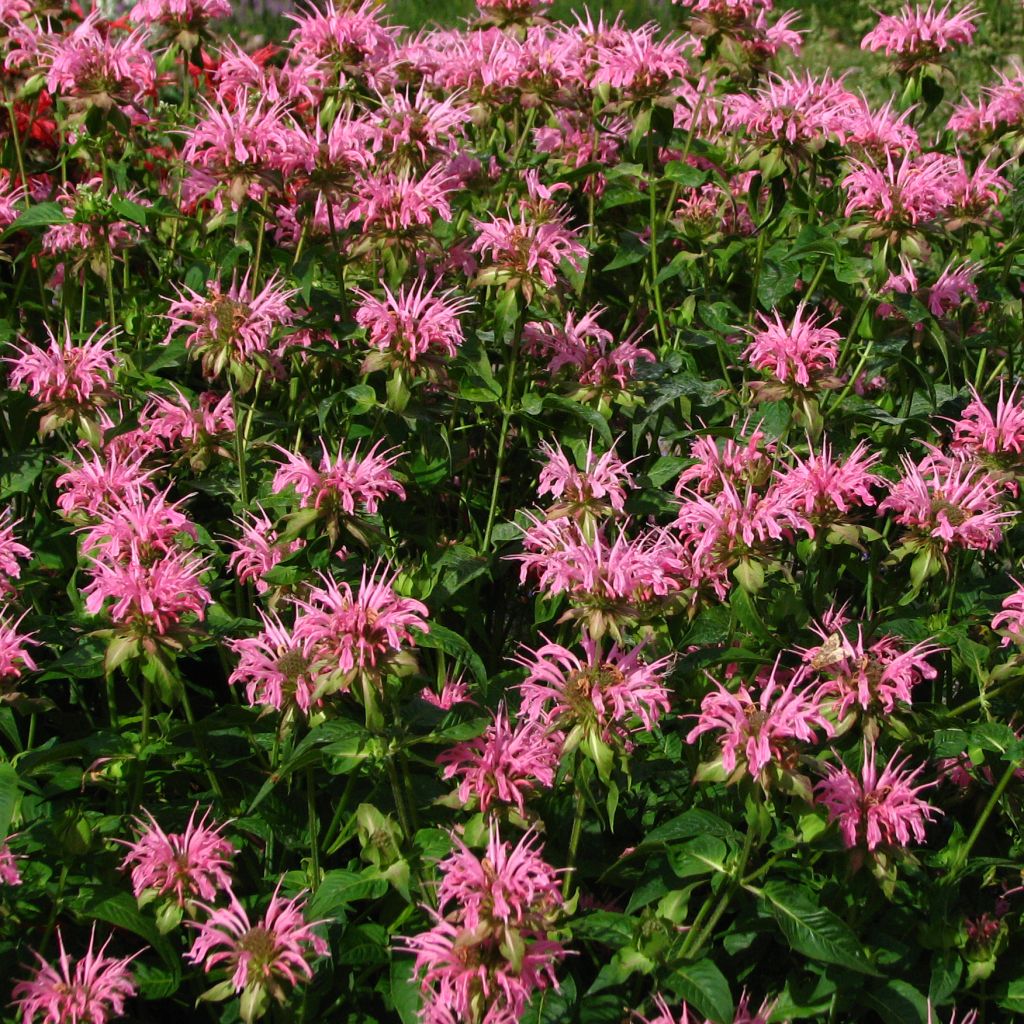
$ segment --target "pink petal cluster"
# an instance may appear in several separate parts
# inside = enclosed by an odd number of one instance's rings
[[[952,11],[952,2],[947,2],[937,11],[932,0],[927,6],[905,4],[897,15],[880,14],[878,23],[862,40],[861,49],[885,52],[887,56],[897,56],[897,67],[906,72],[921,64],[934,62],[942,53],[971,42],[977,27],[975,23],[982,13],[970,3],[958,11]]]
[[[34,642],[31,634],[22,634],[18,628],[23,617],[12,623],[7,621],[4,616],[0,614],[0,692],[4,691],[4,680],[17,679],[26,671],[35,671],[38,667],[26,647]]]
[[[14,593],[13,581],[19,579],[21,574],[21,562],[32,557],[32,553],[29,548],[15,539],[14,528],[21,520],[13,520],[10,508],[0,509],[0,597],[5,597]]]
[[[879,506],[879,513],[892,512],[897,523],[908,527],[911,536],[939,543],[945,552],[954,547],[978,550],[993,550],[1001,541],[1003,524],[1015,514],[1002,508],[1002,483],[978,467],[945,458],[938,453],[917,464],[907,456],[902,457],[904,474],[892,487],[889,495]]]
[[[822,438],[820,452],[810,450],[806,458],[794,454],[792,467],[778,471],[776,480],[777,492],[782,502],[796,509],[814,524],[830,523],[847,516],[857,507],[873,507],[877,502],[871,490],[887,483],[880,475],[870,472],[880,460],[880,453],[869,453],[866,442],[861,442],[843,459],[833,456],[829,440]]]
[[[22,884],[21,874],[17,862],[19,858],[9,849],[9,840],[0,843],[0,884],[12,887]]]
[[[513,727],[509,720],[507,708],[501,704],[491,724],[480,738],[456,744],[438,756],[437,761],[444,766],[442,777],[446,780],[459,778],[458,795],[463,804],[475,799],[482,813],[486,813],[496,803],[513,805],[521,816],[526,813],[525,799],[538,788],[550,788],[553,784],[562,746],[562,739],[535,721],[524,721]]]
[[[845,846],[850,849],[863,845],[871,852],[880,847],[907,847],[912,837],[919,843],[924,841],[926,823],[942,813],[920,798],[918,794],[936,783],[914,785],[924,768],[923,764],[912,771],[905,770],[908,758],[899,759],[900,749],[896,751],[880,774],[876,767],[876,747],[865,743],[863,762],[859,778],[845,765],[825,765],[826,777],[815,786],[818,801],[827,808],[830,821],[838,821]]]
[[[794,739],[809,744],[817,741],[817,727],[832,736],[833,727],[824,716],[819,695],[813,690],[800,688],[800,679],[797,675],[784,685],[777,678],[779,667],[777,662],[760,693],[755,695],[746,684],[741,684],[734,694],[714,680],[715,688],[703,698],[697,724],[686,736],[687,743],[694,743],[704,732],[719,732],[722,765],[727,775],[735,772],[738,764],[744,765],[751,776],[758,778],[773,762],[787,768],[794,755]]]
[[[211,808],[207,809],[197,823],[195,807],[183,833],[166,833],[151,813],[145,810],[149,822],[136,819],[140,834],[134,843],[125,843],[129,851],[121,862],[121,870],[130,871],[133,891],[137,899],[150,889],[160,896],[172,896],[180,908],[198,899],[212,903],[220,892],[231,889],[230,866],[236,850],[221,834],[224,825],[211,826],[207,824]]]
[[[302,507],[319,509],[327,515],[340,511],[349,516],[356,514],[357,510],[372,514],[376,513],[380,504],[390,493],[405,499],[405,489],[392,477],[391,468],[399,458],[394,449],[380,450],[384,440],[378,440],[361,459],[357,448],[350,457],[339,451],[335,460],[331,460],[325,444],[321,439],[322,454],[319,471],[303,457],[275,445],[285,460],[274,475],[272,490],[277,495],[292,486],[302,500]]]
[[[626,465],[612,449],[596,457],[591,443],[588,444],[585,464],[582,470],[573,465],[560,447],[541,442],[539,448],[548,457],[539,474],[538,495],[550,494],[556,503],[549,511],[549,516],[568,515],[576,518],[587,512],[600,515],[609,508],[617,512],[624,512],[627,488],[634,484]]]
[[[77,961],[73,960],[65,948],[60,926],[56,930],[58,953],[56,964],[50,963],[34,952],[39,965],[30,979],[18,982],[13,989],[13,1001],[20,1011],[23,1024],[104,1024],[124,1015],[127,1000],[136,994],[137,989],[128,965],[138,954],[121,959],[106,955],[110,936],[98,950],[94,950],[95,932],[94,927],[86,954]]]
[[[991,411],[976,390],[971,389],[972,399],[954,425],[954,434],[951,444],[952,450],[962,457],[976,458],[983,462],[987,457],[995,456],[997,462],[1017,464],[1024,455],[1024,402],[1017,397],[1017,384],[1007,396],[1001,383],[995,413]]]
[[[202,963],[205,973],[224,966],[230,973],[230,982],[236,993],[243,993],[243,1018],[250,1022],[255,1014],[245,1015],[244,1010],[250,1007],[255,1010],[260,997],[271,996],[282,1003],[290,990],[302,980],[311,980],[315,972],[309,961],[311,957],[329,955],[329,945],[313,930],[320,922],[307,922],[304,914],[305,900],[301,893],[287,901],[279,895],[279,882],[262,916],[254,923],[233,892],[229,889],[229,907],[201,906],[208,913],[205,920],[187,923],[198,931],[193,947],[184,956],[194,964]]]
[[[790,324],[786,325],[777,311],[773,311],[772,318],[758,313],[763,326],[758,330],[751,330],[752,342],[743,352],[743,357],[756,369],[769,372],[780,383],[791,383],[802,388],[809,388],[820,379],[825,372],[835,368],[839,353],[838,344],[841,336],[829,326],[834,320],[822,325],[817,314],[806,315],[805,304],[800,303]]]
[[[227,539],[233,550],[229,557],[229,565],[241,583],[253,582],[258,593],[265,593],[270,585],[263,579],[280,561],[303,546],[303,540],[282,541],[278,536],[276,529],[264,510],[257,506],[257,510],[244,513],[248,517],[235,521],[242,534],[238,539]]]
[[[559,873],[544,861],[534,846],[535,836],[528,831],[514,847],[501,839],[496,825],[492,823],[486,849],[480,858],[458,839],[456,852],[441,862],[442,878],[438,893],[441,912],[428,911],[434,923],[428,931],[402,940],[403,948],[414,954],[425,1004],[420,1018],[426,1024],[458,1024],[471,1020],[480,1024],[508,1024],[521,1018],[534,992],[556,986],[555,966],[567,953],[560,943],[547,938],[550,922],[562,906]]]
[[[1014,579],[1018,589],[1002,600],[1001,609],[994,617],[990,625],[993,630],[1005,630],[1001,643],[1002,646],[1007,646],[1014,642],[1024,645],[1024,586]]]

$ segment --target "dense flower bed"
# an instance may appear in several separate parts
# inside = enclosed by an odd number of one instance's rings
[[[1024,671],[1020,528],[1024,398],[1019,382],[1024,264],[1019,158],[1024,120],[1024,71],[1010,64],[973,99],[957,88],[957,55],[983,29],[977,7],[906,6],[881,15],[862,45],[889,63],[885,104],[800,64],[801,23],[766,0],[681,0],[674,33],[582,12],[571,24],[548,21],[537,0],[479,0],[479,20],[456,30],[402,31],[371,0],[293,13],[288,37],[257,49],[217,28],[226,0],[141,0],[123,17],[0,0],[3,71],[0,190],[3,394],[0,496],[0,975],[10,980],[8,1019],[52,1024],[195,1019],[493,1024],[1005,1020],[1024,1010],[1020,949],[1024,748],[1016,713]]]

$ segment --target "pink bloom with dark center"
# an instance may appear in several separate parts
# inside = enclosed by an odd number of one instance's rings
[[[556,503],[548,515],[565,514],[575,516],[588,510],[599,513],[610,508],[618,512],[624,511],[627,488],[634,484],[625,464],[612,449],[595,458],[591,441],[588,445],[584,469],[580,470],[573,465],[561,448],[541,442],[540,449],[547,457],[547,461],[540,471],[538,489],[538,495],[550,494]]]
[[[189,612],[202,620],[212,599],[208,590],[202,585],[201,578],[206,562],[174,548],[155,560],[142,561],[136,548],[131,548],[126,561],[110,563],[102,560],[93,560],[91,564],[92,581],[84,589],[86,610],[93,615],[100,614],[106,601],[114,601],[108,610],[111,618],[117,625],[139,630],[144,634],[167,635]]]
[[[205,296],[189,288],[172,302],[166,315],[170,325],[164,341],[168,343],[179,330],[189,330],[185,346],[200,358],[205,376],[218,377],[231,362],[247,363],[257,357],[279,357],[285,345],[273,341],[279,329],[291,327],[296,315],[288,304],[298,291],[283,287],[275,273],[258,293],[253,292],[247,272],[240,283],[234,282],[225,293],[217,283],[210,282]]]
[[[757,697],[742,683],[734,694],[715,680],[715,689],[703,697],[697,725],[687,734],[686,741],[692,744],[704,732],[719,731],[722,764],[727,774],[733,774],[740,758],[752,777],[757,778],[773,761],[786,765],[792,756],[794,739],[810,744],[817,741],[815,729],[821,727],[829,737],[833,734],[833,727],[823,714],[818,693],[798,687],[799,679],[795,676],[784,686],[776,679],[778,662]]]
[[[664,680],[673,662],[671,655],[648,662],[642,658],[644,643],[627,650],[614,643],[606,653],[601,643],[584,631],[581,637],[583,658],[562,645],[549,642],[517,660],[528,669],[528,675],[520,687],[522,698],[521,716],[550,728],[596,730],[603,740],[626,736],[640,727],[652,732],[670,708],[669,693]]]
[[[380,501],[392,493],[404,501],[405,491],[389,472],[402,453],[392,454],[396,449],[380,450],[384,440],[378,440],[361,459],[357,447],[351,456],[345,456],[341,449],[333,463],[327,451],[326,444],[321,440],[322,455],[319,471],[303,457],[275,445],[286,460],[275,473],[272,486],[273,493],[280,493],[291,485],[300,497],[302,507],[332,510],[336,507],[348,515],[354,515],[358,509],[369,514],[377,513]]]
[[[85,341],[76,345],[72,339],[69,325],[65,323],[60,339],[44,324],[49,340],[45,346],[37,346],[20,337],[22,347],[14,349],[18,355],[4,359],[10,365],[9,380],[12,387],[25,385],[30,395],[38,401],[38,411],[56,418],[53,425],[57,426],[76,413],[90,413],[112,397],[119,360],[111,346],[119,330],[97,330]]]
[[[522,816],[526,813],[525,800],[535,789],[552,787],[562,747],[561,738],[552,734],[535,722],[528,721],[512,726],[503,702],[499,707],[492,723],[481,737],[459,743],[438,756],[437,762],[445,766],[442,777],[447,780],[457,778],[459,799],[466,803],[475,798],[482,813],[486,813],[495,803],[512,804]]]
[[[208,915],[205,921],[186,922],[199,932],[186,958],[195,964],[202,963],[205,973],[222,966],[231,972],[230,982],[236,993],[247,991],[256,1007],[260,996],[269,995],[283,1003],[290,989],[303,980],[311,980],[315,972],[309,961],[311,957],[329,955],[329,945],[313,930],[321,921],[307,922],[304,915],[305,901],[301,893],[287,901],[279,896],[279,882],[262,917],[254,923],[231,889],[226,890],[231,904],[223,908],[201,905]],[[242,1017],[251,1022],[253,1016]]]
[[[459,317],[473,304],[471,299],[456,297],[454,291],[437,292],[439,280],[428,287],[422,276],[411,286],[402,285],[395,293],[383,285],[385,296],[382,300],[361,289],[353,289],[361,301],[355,312],[355,321],[367,330],[370,346],[390,354],[398,364],[415,366],[418,361],[455,358],[465,338]]]
[[[979,467],[943,457],[930,457],[918,464],[907,456],[902,456],[904,474],[892,487],[889,495],[878,507],[879,513],[892,512],[897,523],[909,527],[910,535],[940,543],[944,551],[957,547],[979,550],[993,550],[1002,540],[1002,525],[1016,513],[1002,509],[1003,483]]]
[[[105,955],[110,936],[99,950],[94,950],[95,926],[85,955],[77,961],[72,960],[64,946],[62,933],[58,925],[56,931],[58,954],[56,964],[51,964],[33,951],[39,965],[29,980],[18,982],[13,989],[13,1001],[20,1009],[23,1024],[102,1024],[124,1015],[126,1001],[138,991],[128,966],[140,953],[121,959]]]
[[[959,46],[970,44],[977,27],[974,23],[982,13],[970,3],[958,11],[951,11],[952,4],[948,2],[937,10],[931,2],[926,6],[905,4],[897,15],[880,14],[877,26],[862,39],[861,49],[876,51],[883,50],[887,56],[896,56],[899,70],[907,72],[920,65],[936,61],[940,55]]]
[[[977,457],[986,455],[1007,457],[1016,462],[1024,453],[1024,404],[1017,396],[1017,384],[1013,387],[1007,397],[1001,382],[995,413],[991,412],[976,390],[971,388],[972,399],[954,425],[954,436],[950,446],[957,454]]]
[[[742,354],[755,369],[766,371],[781,383],[793,383],[799,387],[808,388],[826,372],[835,368],[839,353],[838,344],[841,336],[829,326],[834,320],[822,325],[818,314],[805,315],[805,303],[800,303],[790,324],[786,325],[777,311],[773,311],[772,318],[759,313],[762,329],[749,331],[753,340]]]
[[[34,671],[38,667],[28,652],[27,645],[35,643],[31,634],[24,634],[17,630],[24,615],[12,623],[0,615],[0,690],[4,679],[17,679],[26,671]]]
[[[865,743],[863,761],[860,776],[855,775],[846,765],[825,765],[826,776],[815,788],[819,802],[827,808],[830,821],[838,821],[845,846],[851,849],[864,844],[870,852],[879,847],[907,847],[912,837],[919,843],[925,841],[925,824],[943,812],[919,798],[918,794],[936,783],[914,785],[925,765],[908,772],[905,767],[909,758],[898,760],[900,752],[898,747],[881,774],[877,771],[875,746]]]
[[[878,504],[870,489],[886,484],[884,478],[871,472],[881,457],[879,453],[869,454],[866,442],[861,442],[844,458],[835,458],[828,440],[822,438],[820,452],[810,451],[805,459],[794,454],[794,467],[777,471],[776,484],[780,498],[788,505],[797,509],[814,523],[827,523],[846,516],[857,506],[871,507]]]
[[[130,869],[134,895],[137,899],[147,890],[153,890],[161,896],[172,894],[178,906],[183,907],[197,899],[213,902],[221,891],[231,890],[230,866],[236,850],[221,834],[224,825],[208,827],[209,807],[197,823],[195,807],[183,833],[166,833],[149,811],[144,811],[149,821],[135,820],[140,833],[135,842],[126,844],[128,851],[120,866],[125,871]]]
[[[228,645],[239,657],[239,662],[229,678],[230,684],[246,684],[246,700],[253,706],[271,707],[279,711],[288,711],[294,704],[304,713],[320,703],[317,696],[318,674],[313,664],[317,657],[319,636],[290,629],[277,617],[259,610],[264,627],[257,636],[229,640]]]
[[[306,598],[296,603],[302,614],[296,623],[295,637],[302,640],[310,638],[317,644],[318,659],[333,671],[343,674],[381,670],[407,646],[415,646],[415,631],[428,634],[427,607],[420,601],[398,595],[393,588],[397,571],[389,577],[387,565],[382,571],[379,564],[370,569],[364,566],[360,587],[356,592],[345,582],[339,583],[321,574],[322,586],[311,587]]]
[[[913,689],[923,681],[937,678],[937,670],[925,659],[944,650],[927,640],[908,648],[895,636],[883,636],[869,645],[865,643],[862,626],[858,625],[856,641],[851,641],[839,627],[831,631],[825,626],[813,627],[824,643],[801,651],[807,669],[823,681],[816,694],[822,702],[833,700],[838,721],[845,719],[855,705],[872,714],[892,714],[899,700],[910,706],[913,702]]]

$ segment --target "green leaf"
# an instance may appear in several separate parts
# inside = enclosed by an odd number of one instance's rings
[[[550,394],[545,397],[545,406],[561,411],[579,420],[592,429],[605,444],[607,448],[612,448],[614,441],[611,430],[606,419],[594,409],[559,395]]]
[[[727,855],[727,846],[721,839],[711,835],[704,834],[696,837],[683,845],[670,848],[668,856],[670,865],[678,877],[684,878],[725,871],[724,863]]]
[[[804,887],[780,882],[769,882],[761,892],[770,905],[770,910],[790,945],[795,951],[817,960],[838,965],[860,972],[875,975],[879,973],[867,959],[856,936],[838,916],[818,904],[812,892]]]
[[[415,976],[415,960],[411,957],[392,958],[390,973],[390,990],[392,1004],[403,1024],[419,1024],[420,988]]]
[[[55,202],[41,202],[31,206],[20,214],[3,233],[5,236],[22,229],[68,223],[69,219],[65,214],[61,205]]]
[[[675,995],[689,1003],[702,1014],[718,1024],[726,1024],[734,1019],[734,1002],[726,978],[711,960],[706,959],[677,969],[667,979],[666,985]]]
[[[375,923],[364,923],[347,928],[342,940],[337,962],[341,964],[358,965],[370,965],[386,963],[388,959],[388,933],[383,927]]]
[[[329,920],[336,919],[345,907],[354,902],[380,898],[388,891],[388,882],[379,876],[367,877],[360,873],[341,869],[327,871],[308,905],[307,916],[310,920]]]
[[[4,840],[8,835],[18,796],[19,785],[17,772],[11,763],[2,763],[0,767],[0,841]]]
[[[928,1005],[926,999],[918,990],[908,983],[899,979],[891,979],[880,987],[867,986],[860,992],[859,997],[868,1007],[874,1010],[885,1024],[922,1024],[928,1017]]]
[[[417,639],[417,645],[424,648],[440,650],[453,657],[461,658],[481,685],[486,685],[487,673],[482,661],[470,645],[463,637],[446,627],[432,621],[430,621],[430,633],[421,635]]]
[[[710,812],[692,808],[651,831],[645,839],[640,848],[647,848],[658,843],[670,843],[682,839],[690,839],[697,836],[708,835],[724,838],[735,836],[735,831],[725,820]]]

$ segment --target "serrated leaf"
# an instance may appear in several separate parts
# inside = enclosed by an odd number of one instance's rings
[[[68,223],[69,219],[66,215],[61,205],[55,202],[41,202],[31,206],[20,214],[8,227],[4,232],[5,236],[20,230],[36,227]]]
[[[340,869],[326,872],[307,908],[307,917],[311,920],[329,920],[337,918],[341,911],[351,903],[363,900],[376,899],[384,895],[388,889],[387,881],[379,877],[367,877],[361,873]]]
[[[816,960],[839,965],[858,972],[876,975],[879,973],[867,959],[856,936],[838,916],[819,905],[811,891],[801,886],[778,882],[769,882],[762,891],[762,896],[769,903],[771,912],[790,945],[796,951]]]

